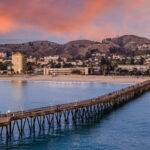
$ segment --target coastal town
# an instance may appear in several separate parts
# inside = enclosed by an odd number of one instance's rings
[[[150,22],[150,0],[46,0],[0,0],[0,150],[150,150],[150,30],[149,26]]]
[[[79,57],[75,59],[73,58],[67,58],[57,55],[51,56],[46,56],[38,58],[31,56],[27,56],[22,52],[18,51],[10,53],[2,52],[0,54],[0,75],[21,75],[25,74],[32,75],[49,75],[53,76],[60,75],[69,75],[73,74],[80,75],[133,75],[140,76],[138,75],[146,76],[150,75],[150,54],[146,55],[128,56],[119,55],[115,54],[109,54],[97,52],[98,51],[94,50],[89,53],[88,53],[83,57]]]

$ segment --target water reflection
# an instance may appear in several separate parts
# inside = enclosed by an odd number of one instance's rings
[[[25,85],[26,87],[27,83],[26,81],[17,80],[13,80],[12,82],[11,80],[12,90],[12,95],[13,97],[11,98],[16,100],[16,102],[21,100],[21,99],[23,96],[23,89]]]
[[[16,111],[18,110],[22,110],[26,109],[24,107],[24,100],[21,98],[25,97],[24,89],[27,84],[27,81],[19,80],[14,80],[12,81],[11,82],[12,89],[11,94],[11,96],[13,103],[11,103],[12,105],[11,107],[13,111],[16,110]]]

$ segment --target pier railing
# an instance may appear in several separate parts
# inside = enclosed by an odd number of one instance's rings
[[[150,90],[150,80],[141,83],[135,84],[123,89],[106,94],[98,97],[86,100],[58,105],[39,108],[23,111],[13,112],[5,114],[1,114],[0,119],[0,137],[3,137],[7,139],[11,139],[12,136],[16,135],[23,136],[23,135],[28,133],[29,134],[35,133],[37,131],[46,130],[52,127],[56,127],[67,124],[75,124],[84,122],[91,119],[96,116],[108,111],[110,111],[120,106]]]

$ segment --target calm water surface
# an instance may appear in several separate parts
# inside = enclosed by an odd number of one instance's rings
[[[77,127],[68,128],[51,135],[40,136],[35,139],[27,139],[11,146],[0,145],[0,150],[6,149],[15,150],[149,150],[150,148],[150,93],[146,93],[135,101],[133,101],[113,112],[105,116],[101,119],[90,124],[81,125]],[[15,111],[13,110],[27,109],[31,108],[44,106],[51,105],[84,99],[94,97],[128,86],[128,84],[109,84],[105,83],[101,84],[97,83],[75,83],[67,82],[69,83],[57,82],[33,82],[17,83],[5,81],[0,81],[0,110],[3,112],[10,110]]]
[[[74,101],[78,101],[82,99],[85,99],[95,97],[106,93],[115,90],[128,86],[128,84],[112,84],[102,83],[104,84],[96,83],[90,83],[70,82],[58,82],[38,81],[20,82],[0,81],[0,110],[1,112],[5,112],[9,110],[12,111],[22,110],[39,107],[52,105],[65,103]]]

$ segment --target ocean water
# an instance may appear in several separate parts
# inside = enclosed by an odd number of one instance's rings
[[[8,145],[4,145],[0,144],[0,150],[6,149],[15,150],[149,150],[150,148],[150,91],[135,100],[112,112],[96,120],[91,123],[82,124],[74,127],[69,127],[58,131],[53,134],[40,135],[34,138],[24,139],[14,143]],[[98,96],[109,92],[129,86],[129,84],[118,84],[102,83],[98,83],[62,82],[42,82],[38,81],[30,82],[18,82],[0,81],[0,111],[5,112],[9,110],[14,111],[52,105],[81,100]]]
[[[40,107],[52,105],[65,103],[69,102],[82,100],[98,96],[112,91],[115,90],[128,86],[130,84],[121,84],[95,83],[91,82],[87,83],[81,82],[62,82],[34,81],[22,82],[18,82],[12,81],[14,82],[6,81],[0,81],[0,111],[2,112],[23,110]]]

